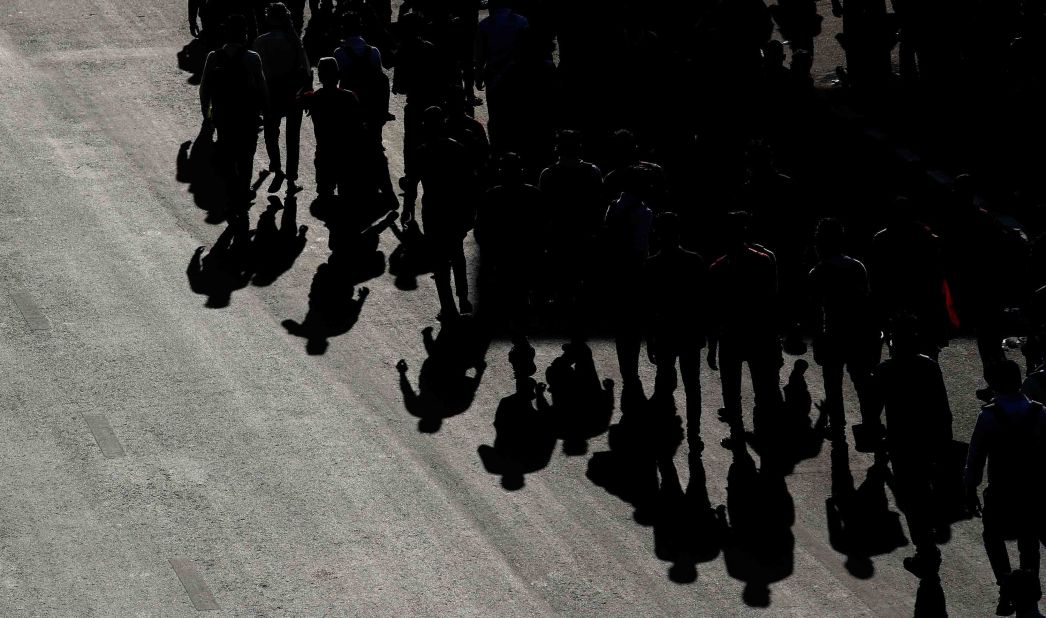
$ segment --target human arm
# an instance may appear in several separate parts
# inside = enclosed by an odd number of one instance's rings
[[[964,475],[964,483],[966,490],[967,509],[972,513],[979,514],[981,506],[977,491],[983,479],[986,464],[991,420],[988,416],[989,412],[983,410],[978,417],[973,434],[970,441]]]
[[[198,17],[201,9],[203,0],[188,0],[188,20],[190,33],[194,38],[198,37],[200,33],[200,29],[198,21]]]
[[[206,58],[199,88],[199,92],[201,111],[204,122],[208,122],[210,119],[211,94],[213,69],[216,61],[216,54],[220,52],[210,52]]]

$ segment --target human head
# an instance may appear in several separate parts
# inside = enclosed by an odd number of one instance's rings
[[[618,129],[612,134],[610,142],[611,151],[616,158],[622,162],[630,162],[635,160],[638,156],[638,144],[634,134],[629,129]]]
[[[673,212],[665,212],[658,215],[655,220],[655,231],[663,247],[668,248],[677,248],[680,244],[680,220],[678,215]]]
[[[723,228],[723,237],[730,251],[745,244],[748,239],[748,232],[751,220],[751,215],[746,211],[731,211],[725,216]]]
[[[430,106],[423,111],[422,125],[426,135],[430,137],[441,135],[444,131],[446,124],[446,116],[442,108],[438,106]]]
[[[317,67],[318,77],[321,84],[325,87],[333,88],[337,85],[340,73],[340,68],[336,59],[332,57],[325,57],[320,59]]]
[[[362,35],[362,20],[358,12],[350,11],[344,14],[341,19],[341,30],[343,38],[348,38]]]
[[[899,315],[892,320],[890,338],[890,347],[892,355],[907,355],[919,353],[920,337],[919,328],[917,320],[913,315]]]
[[[228,17],[224,23],[222,29],[224,42],[228,44],[241,45],[246,45],[248,42],[248,34],[246,20],[242,15],[234,14]]]
[[[522,162],[519,156],[513,152],[508,152],[503,154],[498,158],[497,167],[498,176],[501,182],[505,184],[515,184],[521,181],[523,174]]]
[[[582,147],[582,138],[580,132],[569,129],[565,129],[558,132],[557,137],[556,150],[560,158],[567,159],[571,159],[580,158]]]
[[[916,220],[915,213],[915,207],[912,201],[904,196],[897,196],[887,205],[886,212],[887,210],[888,225],[901,224],[909,223]]]
[[[986,376],[988,384],[992,390],[999,394],[1006,395],[1012,395],[1020,392],[1022,384],[1022,374],[1020,366],[1014,361],[1009,359],[989,365],[986,370]]]
[[[289,28],[293,28],[293,23],[290,12],[283,2],[273,2],[268,4],[265,10],[266,21],[271,27],[285,30]]]
[[[819,257],[824,259],[838,255],[842,253],[845,234],[845,230],[842,224],[838,219],[832,218],[825,218],[818,223],[815,235],[815,248]]]

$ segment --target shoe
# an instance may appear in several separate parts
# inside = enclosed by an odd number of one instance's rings
[[[1013,616],[1016,612],[1015,602],[1006,593],[1000,592],[999,600],[996,608],[995,615],[1000,616]]]
[[[462,314],[469,314],[473,313],[474,308],[471,302],[466,298],[462,298],[459,300],[460,312]]]

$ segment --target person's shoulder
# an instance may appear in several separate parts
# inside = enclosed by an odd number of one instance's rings
[[[769,250],[761,246],[749,245],[744,248],[743,255],[747,258],[753,260],[772,263],[774,262],[774,256]]]

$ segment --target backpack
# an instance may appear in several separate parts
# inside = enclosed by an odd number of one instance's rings
[[[246,120],[251,115],[261,111],[261,107],[254,94],[245,62],[249,50],[245,48],[230,58],[223,50],[214,51],[211,57],[212,63],[210,81],[213,85],[212,105],[217,111],[217,115],[229,120],[237,119]]]
[[[986,406],[985,410],[990,410],[997,420],[1000,430],[995,448],[989,453],[989,464],[995,471],[996,478],[1008,478],[1018,482],[1036,478],[1041,474],[1043,441],[1041,416],[1043,412],[1043,405],[1032,401],[1021,418],[1016,419],[1003,413],[1002,408],[994,403]]]
[[[354,92],[360,100],[368,120],[377,118],[383,122],[389,109],[391,91],[389,79],[379,65],[375,67],[371,60],[377,50],[373,46],[365,45],[363,53],[358,53],[349,46],[342,46],[338,51],[337,58],[339,62],[341,88]]]

